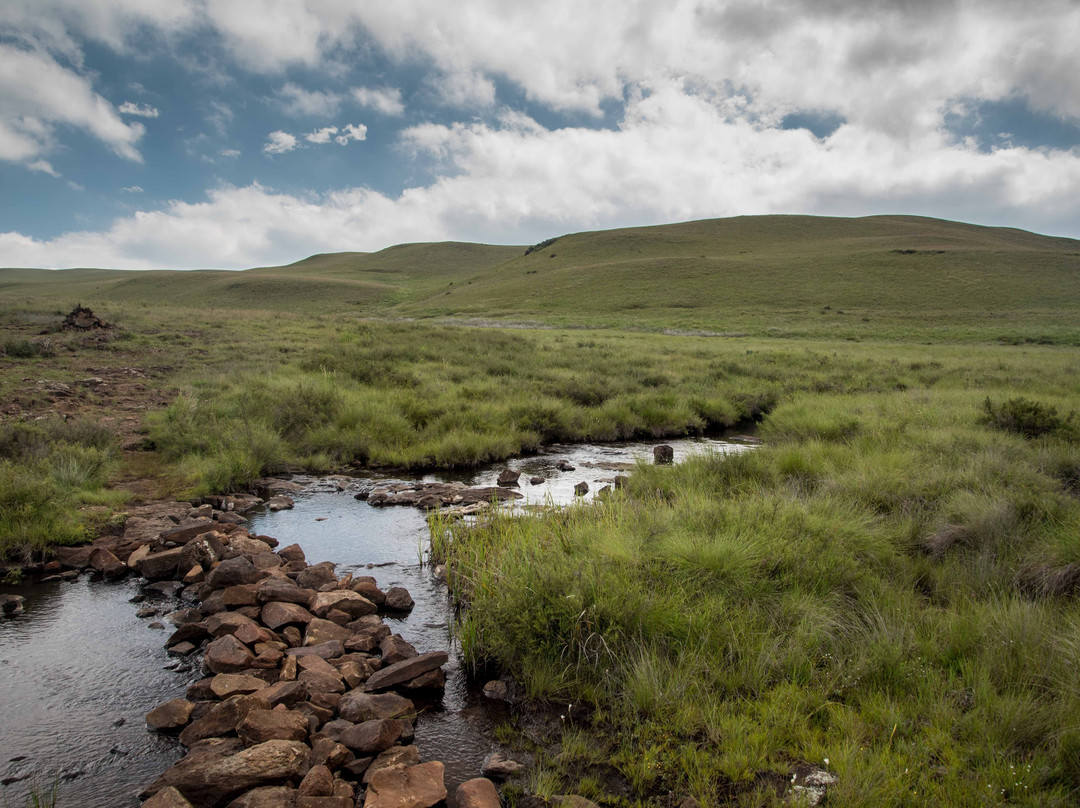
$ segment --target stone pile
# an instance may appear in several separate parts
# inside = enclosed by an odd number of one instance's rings
[[[105,576],[117,575],[119,563],[153,581],[183,584],[182,598],[195,605],[170,616],[177,627],[166,643],[169,655],[185,657],[201,653],[204,678],[187,689],[187,698],[168,701],[146,715],[151,730],[177,734],[188,754],[141,793],[148,806],[341,808],[425,808],[446,799],[442,762],[423,762],[411,742],[417,709],[412,698],[444,688],[446,652],[421,653],[383,622],[381,613],[412,608],[412,599],[402,587],[381,590],[370,576],[337,575],[331,562],[309,565],[298,544],[278,549],[275,538],[251,535],[245,528],[209,518],[207,523],[184,523],[162,532],[156,545],[142,545],[124,561],[99,552],[92,560]]]

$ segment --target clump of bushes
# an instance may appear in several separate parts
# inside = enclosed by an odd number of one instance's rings
[[[21,359],[46,358],[55,356],[55,350],[49,341],[34,341],[23,338],[9,338],[0,342],[0,356]]]
[[[1073,412],[1064,417],[1059,415],[1055,407],[1020,397],[1010,399],[997,406],[987,396],[983,405],[982,422],[1002,431],[1018,434],[1028,438],[1035,438],[1045,435],[1064,432],[1072,427]]]

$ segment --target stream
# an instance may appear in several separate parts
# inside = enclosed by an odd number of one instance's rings
[[[172,629],[163,616],[182,605],[176,598],[130,602],[143,592],[136,578],[108,584],[84,574],[74,582],[0,584],[0,590],[25,596],[25,614],[0,621],[0,805],[22,808],[31,787],[59,786],[59,805],[101,808],[138,805],[137,792],[181,757],[182,749],[175,739],[146,731],[144,714],[165,700],[182,697],[188,685],[201,677],[198,668],[168,657],[162,645]],[[304,487],[291,510],[258,512],[251,517],[250,531],[302,546],[309,562],[335,561],[338,574],[373,575],[381,589],[404,585],[414,598],[415,608],[405,617],[385,616],[388,625],[422,652],[448,649],[447,684],[441,701],[427,706],[417,723],[415,741],[423,760],[442,760],[446,766],[446,786],[451,797],[458,783],[479,775],[481,763],[493,747],[493,727],[506,718],[505,706],[482,697],[479,683],[468,683],[459,661],[446,589],[421,562],[429,539],[424,514],[413,507],[374,507],[352,497],[375,477],[294,477]],[[589,483],[588,501],[618,470],[615,465],[642,459],[651,462],[653,443],[553,446],[542,453],[469,472],[425,474],[423,481],[462,482],[471,486],[493,485],[504,467],[522,472],[520,492],[526,497],[514,506],[573,502],[576,483]],[[692,454],[741,452],[746,442],[688,437],[666,442],[675,449],[675,463]],[[154,607],[159,614],[139,619],[137,609]],[[166,622],[166,631],[149,628],[154,621]],[[575,471],[558,470],[559,461],[567,461]],[[529,477],[544,477],[544,483],[530,485]]]

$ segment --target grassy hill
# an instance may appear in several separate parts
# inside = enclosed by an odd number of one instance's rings
[[[756,216],[563,235],[531,248],[458,243],[403,244],[373,253],[320,254],[287,266],[244,271],[146,272],[0,270],[0,301],[16,305],[53,298],[60,290],[74,302],[328,313],[349,312],[367,315],[545,321],[553,324],[679,329],[729,334],[860,339],[999,340],[1010,342],[1076,343],[1080,338],[1073,314],[1080,305],[1080,242],[1003,228],[992,228],[911,216],[879,216],[854,219],[801,216]]]

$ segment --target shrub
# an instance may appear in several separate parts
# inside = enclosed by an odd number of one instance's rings
[[[1073,414],[1063,418],[1059,416],[1055,407],[1019,397],[1011,399],[997,406],[987,396],[983,405],[984,412],[980,421],[996,429],[1021,435],[1027,438],[1034,438],[1064,430],[1071,422]]]

